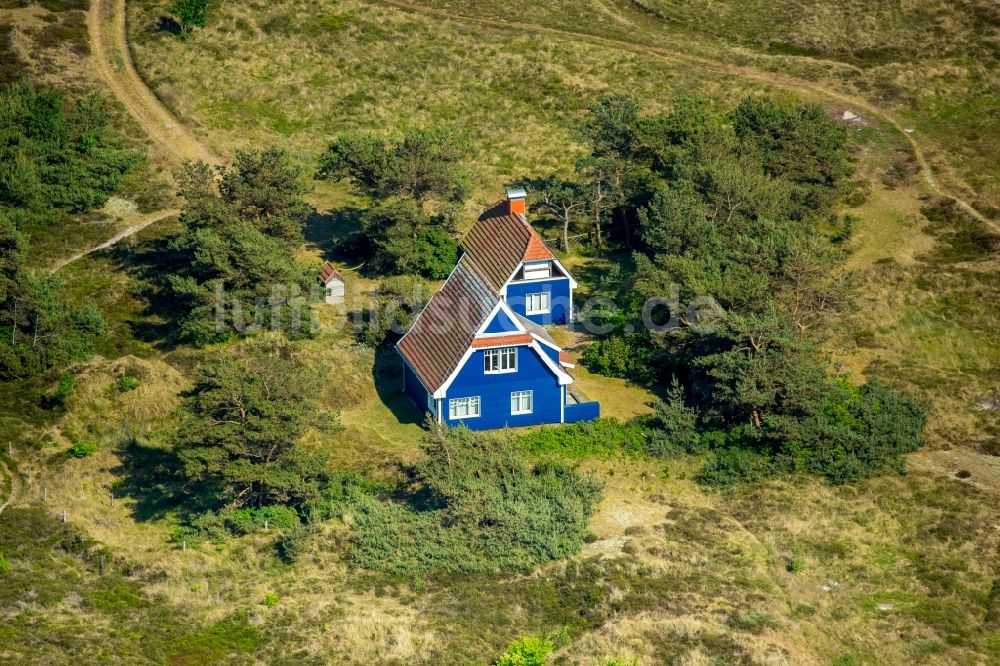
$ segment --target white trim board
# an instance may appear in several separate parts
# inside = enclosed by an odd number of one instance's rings
[[[566,385],[570,384],[575,380],[567,373],[546,354],[541,348],[536,340],[530,345],[542,359],[542,360],[556,376],[560,385]]]

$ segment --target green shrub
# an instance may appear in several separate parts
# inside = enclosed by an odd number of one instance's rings
[[[168,11],[170,15],[176,18],[185,32],[189,32],[195,27],[205,27],[210,0],[176,0],[171,6]]]
[[[730,487],[735,485],[758,482],[776,475],[777,471],[776,463],[770,456],[749,449],[733,447],[716,451],[712,459],[705,464],[699,476],[700,481],[707,484],[725,487]]]
[[[263,601],[263,605],[268,607],[272,607],[277,605],[279,601],[279,594],[272,592],[266,594]]]
[[[11,566],[9,562],[1,552],[0,554],[0,575],[5,574],[9,572],[11,568]]]
[[[495,662],[495,666],[542,666],[547,660],[549,656],[557,647],[552,634],[544,637],[527,637],[513,642],[499,659]]]
[[[65,373],[60,376],[58,385],[52,399],[62,406],[72,393],[75,387],[75,379],[73,375],[69,373]]]
[[[651,424],[654,434],[650,442],[649,451],[652,455],[661,456],[673,450],[692,452],[704,449],[704,442],[699,436],[697,428],[698,413],[695,409],[685,404],[684,390],[675,377],[665,400],[659,402],[655,408],[655,413]]]
[[[639,455],[646,449],[649,430],[640,422],[636,420],[622,422],[612,418],[601,418],[596,420],[557,427],[543,428],[517,435],[512,439],[515,446],[531,453],[551,453],[573,458],[582,458],[594,456]]]
[[[835,484],[847,483],[887,473],[903,473],[906,454],[921,447],[926,417],[923,404],[876,380],[872,380],[859,387],[853,386],[845,377],[832,382],[820,380],[812,389],[816,396],[810,401],[802,400],[795,414],[771,414],[761,418],[761,425],[739,425],[713,435],[704,432],[700,437],[703,445],[714,452],[714,457],[705,465],[699,478],[704,483],[723,486],[756,482],[778,475],[807,472],[823,476]]]
[[[171,538],[176,543],[185,542],[189,545],[196,545],[206,541],[221,543],[232,536],[240,536],[261,531],[265,529],[294,534],[301,528],[302,523],[298,513],[294,508],[282,505],[270,505],[258,508],[246,507],[237,509],[229,508],[218,512],[208,511],[189,516],[185,525],[176,529]]]
[[[458,258],[458,245],[452,234],[442,226],[427,226],[419,232],[414,247],[414,259],[412,269],[417,273],[432,279],[443,279],[448,277]]]
[[[599,340],[587,348],[582,355],[582,361],[591,371],[605,376],[632,379],[638,381],[647,381],[652,378],[654,351],[640,336],[615,334]]]
[[[223,517],[212,511],[208,511],[188,516],[186,524],[174,529],[170,540],[177,544],[185,544],[189,546],[197,545],[206,541],[222,542],[232,535],[228,528]]]
[[[315,531],[309,527],[301,525],[298,526],[284,533],[281,537],[275,544],[275,549],[278,556],[285,562],[290,564],[296,561],[308,548],[311,543]]]
[[[84,442],[78,442],[71,445],[67,450],[67,456],[80,459],[84,458],[92,454],[98,449],[98,445],[94,443]]]
[[[339,518],[342,514],[345,506],[349,505],[353,499],[363,496],[386,497],[396,488],[385,483],[372,481],[355,472],[338,471],[330,473],[318,496],[306,502],[300,512],[307,525],[335,518]]]
[[[101,97],[96,92],[80,97],[71,105],[61,92],[37,89],[28,82],[18,82],[0,89],[0,131],[6,138],[0,150],[0,210],[17,210],[19,228],[52,222],[58,218],[58,209],[80,212],[103,206],[109,195],[119,187],[127,174],[134,170],[144,159],[142,152],[122,148],[122,138],[115,130]]]
[[[838,391],[830,394],[824,407],[825,427],[817,437],[806,464],[806,469],[825,476],[834,483],[847,483],[889,472],[902,472],[905,462],[905,454],[919,449],[923,444],[923,432],[926,422],[924,406],[921,402],[905,395],[874,378],[858,388],[843,380],[837,383]]]
[[[138,389],[141,384],[139,380],[128,375],[121,377],[117,383],[117,390],[122,393],[132,391]]]
[[[410,204],[394,202],[369,209],[362,220],[362,229],[365,247],[361,249],[371,256],[368,267],[371,271],[389,275],[418,274],[431,279],[443,279],[449,275],[457,260],[457,243],[449,231],[448,221],[440,215],[430,216]]]
[[[301,524],[299,516],[295,509],[282,505],[273,505],[256,508],[250,507],[223,511],[220,516],[224,521],[227,528],[235,535],[241,535],[253,533],[265,528],[279,530],[295,528]]]
[[[786,570],[791,573],[798,573],[805,570],[805,563],[801,556],[793,555],[788,558],[786,562]]]
[[[1000,577],[997,577],[992,584],[986,602],[986,613],[984,619],[984,625],[992,630],[1000,630]]]

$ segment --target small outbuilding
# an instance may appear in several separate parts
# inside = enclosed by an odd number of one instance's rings
[[[325,262],[317,276],[318,282],[322,285],[325,290],[325,302],[328,304],[342,304],[345,300],[345,281],[343,277],[330,262]]]

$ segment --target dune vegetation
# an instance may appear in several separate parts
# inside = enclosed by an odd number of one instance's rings
[[[913,3],[810,0],[512,2],[388,1],[0,0],[0,431],[0,571],[0,661],[6,663],[539,664],[983,664],[1000,660],[1000,393],[1000,233],[996,79],[1000,15],[988,0]],[[451,269],[458,239],[509,184],[528,187],[530,220],[580,283],[577,298],[605,297],[620,307],[591,312],[606,334],[559,328],[551,332],[577,362],[575,389],[603,405],[596,423],[475,433],[438,429],[402,395],[396,331],[371,315],[388,308],[405,326]],[[662,336],[638,328],[643,300],[671,286],[684,302],[711,292],[721,325],[701,328],[696,317]],[[130,71],[114,42],[95,54],[87,26],[111,24],[121,13],[134,69],[159,105],[155,123],[120,100],[106,75]],[[347,307],[317,304],[314,273],[328,259],[347,276]],[[185,151],[225,162],[180,166],[165,117],[182,127]],[[85,251],[155,214],[162,215],[106,250]]]

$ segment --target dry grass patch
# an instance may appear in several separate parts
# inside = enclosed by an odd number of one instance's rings
[[[879,187],[873,189],[867,201],[861,206],[848,209],[847,213],[856,215],[860,219],[851,242],[852,253],[847,263],[847,268],[856,270],[869,268],[881,261],[893,260],[903,266],[914,266],[919,256],[927,254],[934,247],[934,238],[925,232],[926,220],[920,212],[921,204],[918,191],[912,187],[892,190]]]
[[[311,643],[310,651],[318,657],[335,653],[349,656],[351,663],[418,663],[438,641],[438,631],[428,626],[419,609],[411,606],[393,606],[389,600],[366,596],[354,598],[348,611],[338,620],[327,624]]]

